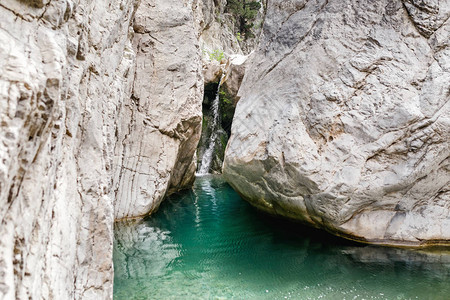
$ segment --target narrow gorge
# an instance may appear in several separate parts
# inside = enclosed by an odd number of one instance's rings
[[[450,272],[450,0],[0,0],[0,299],[177,299],[229,298],[426,297],[433,289],[437,299],[449,294],[448,282]],[[386,278],[377,277],[387,296],[361,277],[374,275],[373,269]],[[333,236],[368,244],[408,247],[408,249],[362,246]],[[415,283],[401,294],[400,287],[388,281]],[[408,267],[390,270],[394,264]]]

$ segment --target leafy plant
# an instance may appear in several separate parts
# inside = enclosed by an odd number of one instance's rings
[[[237,32],[236,36],[236,40],[237,38],[238,42],[242,42],[243,41],[243,37],[242,37],[240,32]]]
[[[258,14],[259,9],[261,8],[261,4],[259,1],[241,0],[228,0],[227,5],[227,10],[233,14],[239,26],[239,30],[242,35],[246,37],[250,37],[252,35],[250,31],[254,24],[253,23]]]
[[[234,114],[235,110],[235,106],[233,98],[234,98],[224,86],[222,86],[219,92],[220,108],[221,118],[221,125],[223,129],[227,132],[228,136],[231,134],[231,127]]]
[[[215,60],[219,62],[223,61],[222,60],[225,56],[224,52],[221,50],[217,50],[217,49],[211,52],[207,51],[207,53],[209,57],[210,60]]]

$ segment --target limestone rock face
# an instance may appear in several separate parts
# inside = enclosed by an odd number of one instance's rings
[[[240,98],[234,118],[231,138],[227,146],[224,173],[227,180],[244,198],[260,209],[270,213],[301,221],[351,239],[382,244],[421,246],[433,244],[450,244],[450,43],[450,1],[370,1],[340,0],[288,1],[270,0],[259,48],[251,59],[239,93]]]
[[[130,97],[133,77],[134,53],[131,46],[129,32],[136,4],[134,0],[108,1],[26,1],[2,0],[0,6],[0,243],[0,299],[112,299],[113,270],[112,265],[113,216],[113,159],[116,129],[122,102]]]
[[[234,25],[231,16],[225,12],[226,10],[227,0],[192,0],[192,6],[194,14],[195,24],[198,33],[200,46],[203,56],[207,59],[210,53],[217,50],[223,51],[228,54],[242,54],[242,51],[238,41],[233,31],[233,27]]]
[[[193,180],[195,169],[195,152],[201,129],[201,109],[203,86],[197,36],[189,1],[86,1],[56,0],[28,1],[2,0],[0,7],[0,274],[0,299],[107,299],[112,297],[112,248],[114,215],[118,218],[147,214],[157,207],[165,194],[186,186]],[[141,8],[135,13],[139,2]]]
[[[195,153],[201,132],[203,88],[202,66],[196,31],[194,24],[192,8],[188,1],[171,0],[167,1],[148,0],[141,3],[135,17],[133,46],[136,52],[136,65],[131,98],[122,104],[120,111],[121,117],[117,131],[118,141],[115,151],[115,219],[140,216],[153,212],[159,205],[166,194],[190,185],[194,180],[196,165]]]
[[[237,104],[238,100],[237,95],[243,80],[245,72],[247,65],[246,63],[249,56],[235,55],[230,58],[228,66],[226,72],[226,76],[224,79],[223,86],[228,90],[229,94],[234,96],[234,104]]]

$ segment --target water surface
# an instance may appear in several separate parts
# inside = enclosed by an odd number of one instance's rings
[[[158,212],[151,217],[141,221],[117,223],[115,227],[114,262],[115,275],[114,300],[143,299],[450,299],[450,254],[444,251],[423,252],[401,249],[357,245],[295,224],[281,222],[258,213],[244,201],[219,177],[206,176],[197,178],[193,190],[172,196],[164,202]]]

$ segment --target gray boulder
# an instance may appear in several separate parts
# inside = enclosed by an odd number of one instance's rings
[[[239,92],[240,99],[233,122],[232,135],[227,147],[224,168],[225,179],[249,202],[263,211],[300,221],[350,239],[379,244],[421,246],[450,243],[450,88],[450,1],[374,1],[337,0],[289,1],[274,0],[269,2],[265,25],[259,48],[252,57]]]

